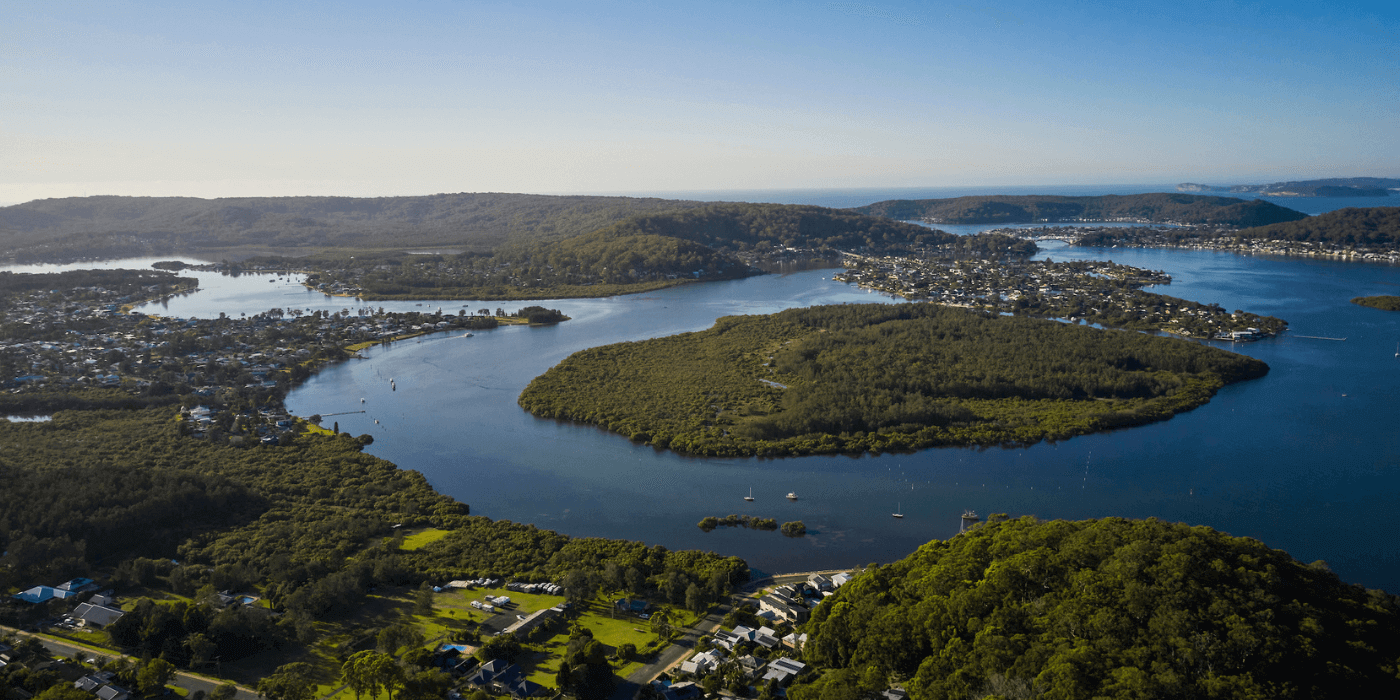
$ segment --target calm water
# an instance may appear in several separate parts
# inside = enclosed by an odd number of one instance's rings
[[[673,548],[701,548],[741,556],[761,571],[794,571],[892,561],[928,540],[954,535],[963,509],[1069,519],[1106,516],[1158,517],[1257,538],[1304,561],[1324,559],[1346,580],[1400,592],[1400,564],[1388,534],[1400,530],[1400,441],[1395,432],[1400,315],[1349,305],[1351,296],[1400,292],[1400,267],[1188,251],[1047,247],[1041,258],[1101,259],[1165,270],[1176,280],[1161,293],[1286,318],[1293,329],[1284,337],[1234,348],[1268,362],[1273,370],[1262,379],[1226,388],[1208,405],[1163,423],[1023,449],[942,449],[899,455],[726,460],[692,459],[642,446],[593,428],[535,419],[514,403],[528,381],[579,348],[708,328],[721,315],[767,313],[794,306],[886,300],[830,280],[829,270],[694,286],[614,299],[546,302],[575,319],[550,328],[502,328],[465,338],[434,336],[406,341],[324,371],[288,397],[289,408],[302,415],[359,409],[363,397],[368,414],[337,416],[341,430],[375,435],[370,452],[425,474],[435,487],[471,505],[473,513],[540,525],[573,535],[636,539]],[[238,315],[279,307],[335,310],[356,307],[355,301],[314,294],[287,278],[247,275],[235,279],[200,273],[202,291],[142,310],[176,316]],[[694,524],[704,516],[733,513],[805,521],[811,535],[793,541],[775,533],[722,529],[703,534]],[[512,306],[461,301],[374,303],[395,311]],[[884,192],[849,195],[857,204],[895,196],[944,196]],[[1336,207],[1313,199],[1278,202],[1305,211]],[[1302,335],[1348,338],[1344,341],[1312,340]],[[790,490],[802,497],[795,503],[782,498]],[[756,502],[741,500],[752,487]]]
[[[1227,388],[1206,406],[1162,424],[1019,449],[941,449],[901,455],[723,460],[688,458],[638,445],[594,428],[536,419],[516,407],[515,398],[528,381],[578,348],[706,328],[721,314],[769,312],[794,306],[879,300],[874,296],[831,281],[827,270],[690,287],[619,299],[559,301],[573,321],[549,328],[504,328],[467,338],[434,337],[409,341],[323,372],[289,397],[289,406],[301,415],[357,409],[363,397],[368,414],[339,417],[341,429],[376,436],[371,452],[426,474],[435,487],[471,504],[475,513],[550,527],[574,535],[639,539],[673,548],[704,548],[744,557],[764,571],[804,570],[894,560],[929,539],[955,534],[962,509],[1073,519],[1104,516],[1147,517],[1205,525],[1286,549],[1302,560],[1326,559],[1346,580],[1400,591],[1400,567],[1387,534],[1400,529],[1400,443],[1393,428],[1400,316],[1350,305],[1352,295],[1393,292],[1400,283],[1400,271],[1393,267],[1178,251],[1061,249],[1045,252],[1056,259],[1103,259],[1167,270],[1177,281],[1162,292],[1288,318],[1295,335],[1235,348],[1271,364],[1267,378]],[[704,516],[730,512],[804,521],[814,533],[801,541],[744,529],[701,532],[694,524]],[[1346,341],[1312,340],[1297,335],[1347,337]],[[782,498],[790,490],[802,497],[795,503]],[[758,500],[741,500],[751,487]]]

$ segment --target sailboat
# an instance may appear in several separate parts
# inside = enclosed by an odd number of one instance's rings
[[[749,495],[744,497],[744,500],[750,502],[754,501],[754,497],[752,495],[752,488]]]
[[[896,512],[892,513],[892,516],[897,519],[901,519],[904,517],[901,511],[903,509],[897,501],[897,507]]]

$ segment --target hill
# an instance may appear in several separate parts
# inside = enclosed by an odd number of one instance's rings
[[[1003,224],[1045,222],[1130,220],[1148,222],[1256,226],[1306,218],[1305,214],[1259,200],[1249,201],[1226,197],[1173,193],[1151,193],[1135,195],[1112,195],[1079,197],[1047,195],[1006,196],[1002,195],[920,200],[889,200],[851,209],[855,212],[904,220],[918,219],[934,223],[963,224]]]
[[[913,700],[980,698],[1318,698],[1353,697],[1362,687],[1378,698],[1399,692],[1400,618],[1395,597],[1343,583],[1321,564],[1305,565],[1252,539],[1233,537],[1202,527],[1115,518],[1080,522],[999,519],[944,541],[932,541],[900,562],[864,571],[813,611],[803,658],[820,670],[789,690],[792,700],[869,697],[899,678]]]
[[[700,202],[647,198],[480,193],[462,193],[421,196],[370,198],[334,197],[264,197],[204,199],[184,197],[128,197],[106,196],[41,200],[0,208],[0,256],[22,261],[174,254],[222,254],[230,251],[287,249],[306,251],[334,248],[369,249],[435,247],[453,247],[476,251],[493,250],[505,244],[558,240],[593,231],[636,214],[701,206]]]
[[[1357,177],[1355,178],[1333,178],[1297,181],[1290,181],[1256,185],[1238,185],[1228,188],[1231,193],[1260,193],[1272,196],[1335,197],[1382,197],[1389,196],[1389,189],[1400,188],[1400,179],[1392,178]]]
[[[254,262],[316,270],[316,285],[366,299],[534,299],[605,296],[644,291],[686,282],[736,278],[752,274],[774,262],[795,257],[832,264],[839,250],[869,250],[904,253],[960,243],[962,248],[985,241],[978,237],[958,237],[918,225],[814,206],[739,203],[707,205],[659,213],[634,216],[598,230],[562,240],[525,242],[500,248],[492,254],[429,255],[336,253],[295,260],[258,259]],[[1033,245],[1020,253],[1033,252]]]
[[[1237,232],[1236,237],[1248,239],[1291,241],[1333,245],[1351,245],[1369,247],[1392,247],[1400,244],[1400,207],[1375,207],[1371,208],[1346,208],[1295,221],[1250,228]]]
[[[773,455],[900,450],[946,445],[1023,444],[1161,420],[1206,403],[1221,385],[1264,375],[1268,367],[1257,360],[1180,340],[924,304],[870,304],[793,309],[770,315],[723,317],[707,331],[587,349],[576,353],[531,382],[520,396],[519,405],[537,416],[591,423],[653,445],[687,453],[716,456]]]

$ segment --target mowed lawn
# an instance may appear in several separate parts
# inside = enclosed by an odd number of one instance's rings
[[[428,528],[423,530],[406,535],[400,547],[401,550],[410,551],[419,549],[446,536],[449,531],[432,528]]]
[[[614,617],[608,613],[612,603],[603,599],[592,603],[577,619],[575,624],[591,632],[594,639],[614,650],[623,644],[630,643],[635,646],[639,654],[643,654],[646,646],[657,638],[650,628],[650,623],[631,614],[618,611]],[[570,632],[566,629],[538,645],[551,654],[549,658],[525,669],[529,680],[551,687],[555,687],[555,678],[561,658],[566,651]],[[615,672],[623,678],[644,664],[640,661],[632,661],[620,666],[614,665]]]

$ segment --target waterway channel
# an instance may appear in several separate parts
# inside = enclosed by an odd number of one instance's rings
[[[1388,534],[1400,530],[1400,438],[1395,430],[1400,316],[1349,304],[1352,296],[1397,292],[1400,270],[1391,266],[1176,250],[1068,248],[1049,244],[1040,257],[1108,260],[1168,271],[1175,282],[1155,291],[1286,318],[1292,330],[1279,338],[1231,348],[1270,363],[1268,377],[1226,388],[1208,405],[1163,423],[1020,449],[939,449],[907,454],[728,460],[691,458],[647,447],[591,427],[537,419],[518,408],[515,397],[531,379],[579,348],[703,329],[721,315],[767,313],[795,306],[888,300],[831,280],[828,270],[685,287],[620,298],[548,302],[574,319],[550,328],[506,327],[464,338],[441,334],[368,350],[365,358],[329,368],[289,395],[288,406],[299,415],[359,409],[362,397],[367,414],[339,416],[341,430],[375,435],[370,452],[425,474],[436,488],[470,504],[474,513],[552,528],[572,535],[629,538],[674,548],[702,548],[742,556],[763,571],[805,570],[891,561],[929,540],[955,535],[964,509],[1048,518],[1156,517],[1253,537],[1306,561],[1325,559],[1345,580],[1400,591],[1400,563]],[[310,293],[287,277],[246,276],[147,309],[178,316],[253,313],[271,307],[354,308],[353,301]],[[805,521],[810,535],[801,539],[741,529],[700,532],[697,520],[732,513]],[[512,306],[498,302],[403,302],[382,305],[396,310]]]
[[[1351,305],[1351,296],[1400,293],[1400,268],[1385,265],[1177,250],[1067,248],[1046,243],[1040,258],[1105,260],[1167,271],[1175,282],[1152,291],[1286,318],[1292,330],[1280,338],[1232,347],[1271,364],[1268,377],[1226,388],[1206,406],[1158,424],[1018,449],[938,449],[906,454],[727,460],[690,458],[640,445],[591,427],[537,419],[518,408],[515,398],[530,380],[577,349],[702,329],[722,315],[766,313],[801,305],[889,301],[830,279],[830,269],[690,286],[619,298],[544,302],[574,319],[549,328],[505,327],[463,338],[443,333],[367,350],[364,358],[325,369],[288,396],[288,408],[301,415],[366,409],[366,414],[337,416],[341,430],[375,436],[370,452],[426,475],[434,487],[469,504],[475,514],[536,524],[572,535],[636,539],[674,549],[701,548],[741,556],[762,571],[807,570],[892,561],[930,539],[956,535],[963,510],[1068,519],[1113,516],[1179,521],[1258,539],[1306,561],[1324,558],[1343,579],[1400,593],[1400,560],[1389,534],[1400,530],[1400,434],[1395,431],[1400,315]],[[327,297],[301,287],[295,276],[201,274],[200,292],[140,307],[142,311],[180,317],[252,314],[274,307],[336,310],[361,306],[352,299]],[[734,513],[806,522],[809,534],[799,540],[741,528],[700,532],[697,520]],[[459,302],[363,303],[392,310],[514,308],[525,303]],[[138,267],[151,261],[120,261],[102,266]]]

